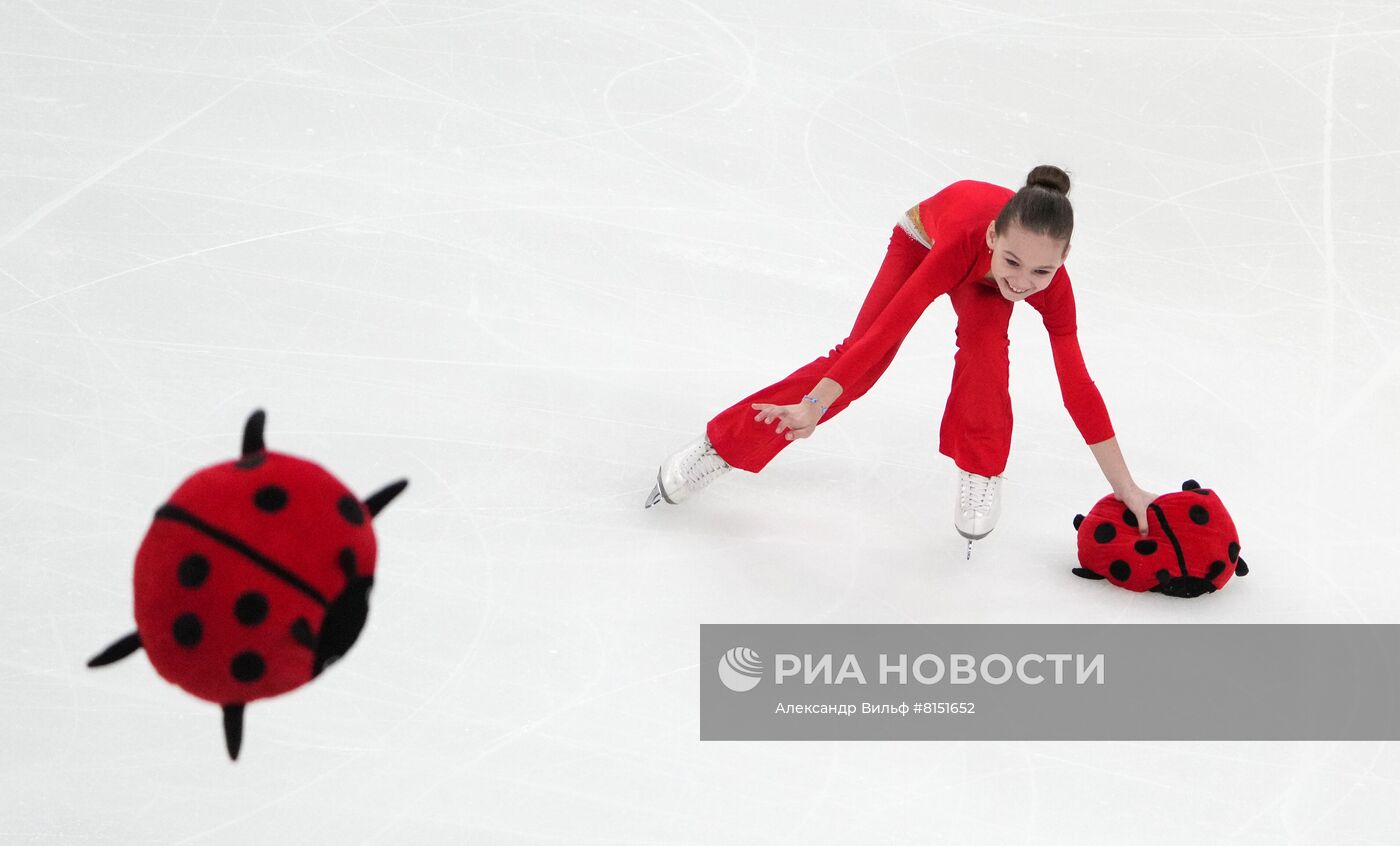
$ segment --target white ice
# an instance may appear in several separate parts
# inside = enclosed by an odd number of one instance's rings
[[[1400,755],[1387,743],[726,743],[698,741],[700,623],[1067,622],[1400,622],[1395,420],[1400,409],[1400,8],[1389,2],[792,2],[546,2],[2,0],[0,37],[0,841],[20,843],[1185,843],[1383,843],[1400,830]],[[1251,575],[1200,601],[1138,595],[1074,578],[1074,517],[1109,489],[1060,402],[1043,327],[1027,306],[1012,318],[1014,441],[1001,526],[967,560],[950,520],[955,471],[936,446],[953,353],[952,308],[935,303],[874,391],[758,475],[732,474],[683,507],[642,510],[658,462],[726,405],[824,352],[848,330],[900,212],[958,178],[1015,186],[1042,161],[1071,170],[1078,224],[1071,261],[1083,349],[1137,481],[1162,493],[1193,477],[1221,493],[1239,525]],[[250,706],[242,760],[225,760],[216,709],[163,682],[141,656],[96,672],[84,660],[131,627],[131,561],[156,506],[195,468],[234,457],[244,417],[267,408],[269,447],[315,458],[365,494],[402,474],[413,486],[377,520],[382,552],[370,623],[354,653],[306,690]]]

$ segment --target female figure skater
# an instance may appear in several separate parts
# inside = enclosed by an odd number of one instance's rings
[[[951,388],[940,429],[940,452],[952,458],[959,469],[959,488],[954,510],[955,528],[970,541],[984,537],[995,527],[1000,511],[999,490],[1012,435],[1007,328],[1014,303],[1025,300],[1041,314],[1049,337],[1064,404],[1115,494],[1136,516],[1140,533],[1147,534],[1147,505],[1156,497],[1134,483],[1116,440],[1103,400],[1087,371],[1078,344],[1074,296],[1063,263],[1069,252],[1073,221],[1068,175],[1058,167],[1043,165],[1032,169],[1019,192],[978,181],[958,181],[906,212],[893,232],[887,253],[847,339],[824,356],[714,416],[702,436],[663,462],[646,506],[679,503],[734,467],[757,473],[792,440],[810,437],[819,423],[828,420],[871,388],[890,363],[913,324],[937,297],[948,293],[957,317],[955,362]]]

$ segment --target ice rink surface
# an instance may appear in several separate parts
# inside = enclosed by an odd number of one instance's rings
[[[1153,3],[771,2],[94,2],[0,0],[0,603],[0,842],[100,844],[757,843],[1391,843],[1400,827],[1400,755],[1390,743],[1234,742],[702,743],[697,739],[700,623],[1400,622],[1395,490],[1400,379],[1400,7],[1388,2]],[[1252,573],[1212,597],[1178,601],[1075,579],[1073,519],[1109,489],[1061,404],[1044,329],[1027,305],[1012,316],[1012,390],[1017,420],[1001,525],[967,560],[950,518],[956,470],[936,449],[954,350],[952,308],[937,301],[874,391],[758,475],[733,473],[684,507],[641,509],[660,459],[695,436],[714,412],[820,354],[845,337],[900,212],[958,178],[1018,186],[1039,162],[1070,170],[1078,220],[1071,260],[1083,350],[1138,483],[1163,494],[1196,477],[1230,505]],[[250,706],[242,760],[226,761],[217,710],[163,682],[142,655],[97,672],[83,662],[132,626],[130,564],[154,510],[193,469],[235,457],[245,416],[268,409],[268,447],[320,460],[362,495],[401,475],[413,486],[376,521],[382,549],[370,623],[354,652],[308,689]]]

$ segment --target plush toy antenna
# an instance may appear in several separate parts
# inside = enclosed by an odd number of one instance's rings
[[[260,409],[252,413],[245,424],[242,447],[242,456],[246,457],[265,450],[264,433],[266,418],[266,413]]]
[[[395,482],[378,491],[365,500],[364,504],[372,518],[375,516],[405,489],[409,480],[403,479]]]
[[[123,637],[106,648],[103,652],[89,660],[86,666],[93,668],[110,664],[129,656],[142,646],[138,632],[133,632]]]
[[[237,760],[241,746],[243,730],[244,703],[223,704],[223,724],[227,749],[231,760]]]

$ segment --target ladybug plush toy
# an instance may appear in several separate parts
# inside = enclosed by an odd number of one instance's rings
[[[158,674],[195,696],[222,705],[226,744],[230,757],[236,760],[241,743],[244,706],[250,701],[279,695],[309,682],[352,647],[365,623],[376,560],[376,540],[370,521],[408,485],[400,479],[361,502],[342,483],[315,463],[264,449],[265,412],[255,411],[245,425],[241,458],[200,470],[185,481],[159,510],[138,552],[134,572],[136,632],[121,638],[89,662],[90,668],[110,664],[144,647]]]
[[[1088,514],[1075,516],[1074,525],[1078,532],[1078,557],[1082,566],[1072,570],[1076,575],[1091,579],[1107,579],[1113,584],[1134,591],[1152,591],[1178,597],[1194,597],[1221,589],[1234,575],[1247,576],[1248,566],[1239,556],[1240,546],[1235,525],[1217,494],[1188,479],[1180,492],[1159,496],[1149,507],[1149,531],[1146,538],[1139,536],[1136,516],[1110,494],[1101,499]]]

